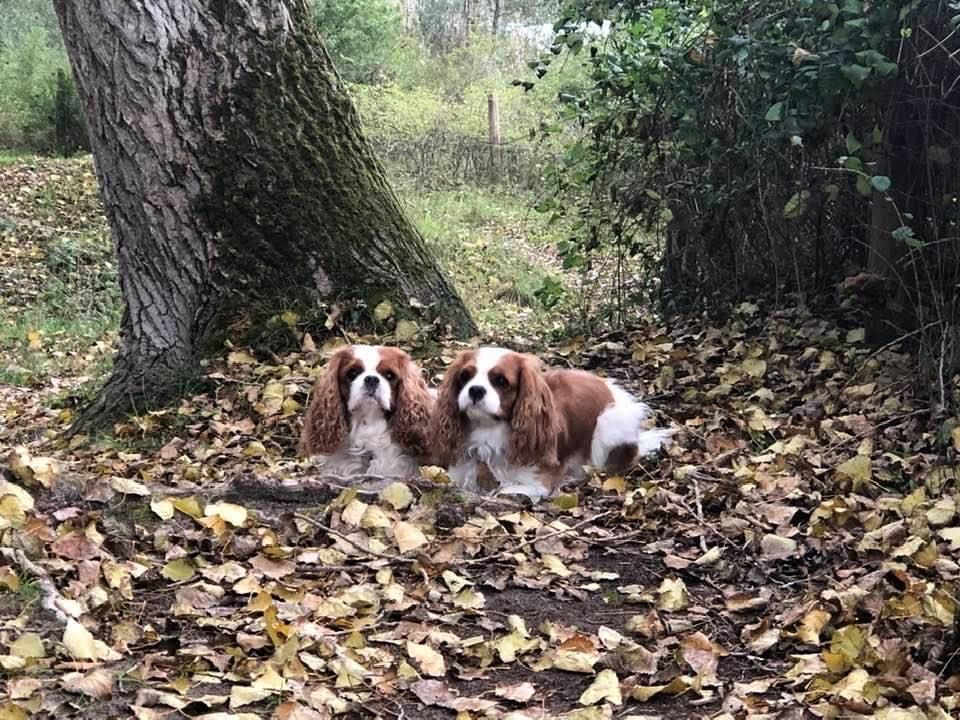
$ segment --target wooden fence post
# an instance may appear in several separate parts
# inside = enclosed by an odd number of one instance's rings
[[[501,164],[501,139],[498,102],[495,93],[489,93],[487,97],[488,103],[488,115],[491,177],[496,180],[499,179]]]

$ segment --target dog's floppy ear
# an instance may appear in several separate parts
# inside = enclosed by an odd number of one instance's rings
[[[544,378],[539,358],[524,354],[521,366],[517,400],[510,420],[512,430],[510,440],[509,461],[517,465],[531,465],[554,466],[558,465],[559,416],[556,410],[552,393]]]
[[[473,357],[473,351],[461,351],[448,369],[441,384],[429,425],[428,432],[429,447],[432,461],[440,465],[447,466],[453,462],[463,442],[463,423],[458,404],[459,383],[457,379],[464,368]]]
[[[391,424],[395,441],[411,453],[423,457],[428,451],[427,434],[434,403],[434,398],[427,385],[418,366],[407,356],[403,360]]]
[[[349,431],[344,399],[340,392],[340,374],[345,363],[352,359],[353,355],[352,349],[348,347],[337,351],[331,358],[322,376],[314,386],[298,447],[298,454],[302,457],[309,457],[316,454],[332,455],[341,444]]]

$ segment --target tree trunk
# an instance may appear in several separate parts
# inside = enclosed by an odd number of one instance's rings
[[[283,310],[316,308],[321,300],[363,300],[369,308],[388,298],[401,312],[417,303],[427,306],[461,335],[476,331],[466,309],[403,211],[361,129],[358,116],[324,48],[307,24],[304,0],[86,0],[82,3],[54,0],[85,111],[97,172],[117,249],[121,289],[126,304],[114,370],[98,397],[80,416],[73,430],[108,420],[133,407],[165,401],[198,366],[199,359],[219,347],[233,325],[259,322]]]
[[[499,35],[500,29],[502,10],[502,0],[492,0],[492,35],[495,37]]]

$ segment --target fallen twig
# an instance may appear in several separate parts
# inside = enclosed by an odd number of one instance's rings
[[[510,548],[491,555],[485,556],[481,558],[474,558],[462,561],[458,564],[466,567],[489,562],[500,558],[507,557],[530,546],[542,541],[558,536],[571,533],[583,526],[593,523],[600,519],[619,513],[619,510],[611,510],[599,514],[586,519],[568,528],[553,531],[544,535],[535,537]]]
[[[294,512],[294,517],[328,533],[329,534],[342,540],[361,552],[372,556],[394,562],[412,564],[418,561],[412,558],[407,558],[400,555],[383,553],[364,547],[344,534],[320,522],[301,513]]]

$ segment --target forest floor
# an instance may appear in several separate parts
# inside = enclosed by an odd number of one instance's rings
[[[116,303],[53,293],[61,277],[56,252],[66,253],[82,282],[109,283],[109,255],[93,251],[103,227],[92,179],[83,164],[41,163],[0,166],[0,590],[0,718],[334,718],[672,718],[859,718],[945,720],[960,714],[960,538],[956,462],[960,428],[931,424],[928,404],[916,394],[916,360],[905,347],[869,348],[853,311],[774,310],[743,302],[722,320],[692,317],[665,324],[637,322],[629,331],[541,344],[540,353],[552,365],[578,367],[618,378],[653,404],[659,423],[677,429],[672,447],[626,476],[597,477],[537,506],[461,496],[437,473],[360,490],[320,482],[291,452],[309,386],[325,360],[322,338],[284,354],[235,347],[206,368],[207,378],[174,407],[131,417],[99,437],[57,438],[109,358]],[[426,327],[402,342],[436,378],[460,345],[426,335]]]

